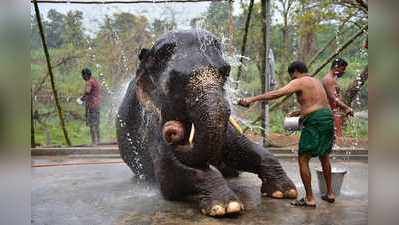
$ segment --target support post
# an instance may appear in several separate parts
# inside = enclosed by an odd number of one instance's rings
[[[271,21],[271,0],[261,0],[262,18],[263,45],[262,69],[262,73],[261,77],[262,83],[262,92],[264,93],[268,91],[269,87],[270,72],[269,61],[269,54],[271,43],[271,34],[272,30]],[[265,146],[269,145],[268,144],[266,137],[269,132],[269,106],[267,101],[262,101],[262,124],[263,132],[262,130],[263,144]]]
[[[54,77],[52,69],[48,50],[44,33],[44,31],[41,18],[39,9],[38,4],[36,0],[33,1],[34,4],[35,12],[40,34],[43,47],[46,59],[49,74],[50,78],[51,86],[58,114],[60,121],[60,125],[62,129],[67,146],[71,146],[71,144],[65,125],[63,113],[58,98],[58,94],[55,85]]]
[[[254,0],[250,0],[250,2],[248,8],[248,12],[245,24],[244,32],[243,37],[241,48],[241,52],[240,63],[237,72],[237,81],[241,80],[240,79],[242,71],[243,57],[245,56],[246,52],[246,46],[248,34],[250,23],[251,16],[254,3]],[[238,87],[238,82],[236,84],[236,90]]]
[[[31,89],[31,103],[30,107],[31,119],[31,148],[34,148],[36,144],[35,143],[35,123],[33,113],[33,98],[32,87]]]
[[[229,0],[229,18],[228,25],[229,39],[230,44],[229,48],[229,52],[231,55],[233,57],[235,53],[234,50],[234,26],[233,9],[233,0]]]

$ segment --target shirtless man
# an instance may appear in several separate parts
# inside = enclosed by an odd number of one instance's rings
[[[238,103],[243,106],[248,107],[253,103],[257,101],[264,101],[271,100],[295,93],[300,104],[300,111],[291,113],[291,116],[298,115],[302,116],[303,125],[299,145],[299,152],[298,160],[301,178],[305,188],[306,193],[306,197],[299,200],[295,200],[291,204],[296,206],[315,207],[316,201],[311,188],[311,173],[309,167],[309,162],[312,157],[319,156],[327,186],[327,191],[326,195],[322,196],[322,199],[331,203],[335,201],[335,195],[332,190],[331,167],[329,156],[333,145],[334,132],[333,119],[333,115],[328,102],[327,95],[320,81],[312,77],[307,74],[308,70],[306,66],[303,62],[295,61],[289,66],[288,71],[292,80],[285,86],[277,90],[267,92],[261,95],[242,99]]]
[[[353,109],[347,105],[341,100],[340,93],[340,89],[337,82],[337,78],[339,78],[343,76],[347,67],[348,63],[344,60],[339,57],[332,62],[330,71],[326,75],[323,79],[322,82],[327,94],[330,106],[333,112],[334,118],[335,132],[337,139],[336,139],[338,144],[342,144],[343,130],[343,120],[344,116],[349,115],[353,116]]]

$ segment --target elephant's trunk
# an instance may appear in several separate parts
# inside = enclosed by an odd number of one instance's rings
[[[222,148],[224,144],[225,140],[227,125],[230,113],[229,105],[227,101],[224,97],[223,85],[224,81],[222,77],[217,73],[211,70],[207,70],[205,73],[203,72],[199,75],[195,76],[191,83],[186,100],[189,116],[195,128],[194,143],[190,148],[177,154],[179,159],[184,163],[193,166],[198,166],[205,165],[208,163],[217,163],[221,156]]]

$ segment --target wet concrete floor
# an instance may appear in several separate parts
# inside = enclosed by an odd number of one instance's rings
[[[318,199],[317,209],[303,208],[296,208],[290,205],[290,200],[278,200],[259,196],[260,182],[255,175],[248,173],[242,173],[239,177],[229,181],[231,188],[236,191],[246,206],[246,211],[239,216],[226,218],[212,218],[202,215],[194,202],[172,202],[164,200],[158,191],[136,183],[128,167],[122,163],[60,166],[32,168],[32,224],[39,225],[161,225],[213,225],[236,224],[248,225],[263,224],[276,224],[293,225],[304,224],[337,225],[360,225],[367,224],[368,206],[368,164],[364,162],[334,161],[333,166],[348,168],[348,173],[345,177],[341,193],[335,204],[330,204]],[[296,161],[292,160],[280,160],[283,166],[299,188],[302,195],[304,190],[299,177]],[[316,174],[313,169],[313,188],[319,198]],[[319,167],[318,159],[312,159],[311,168]],[[42,162],[47,160],[34,159]]]

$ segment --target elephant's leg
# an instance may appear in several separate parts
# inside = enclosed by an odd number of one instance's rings
[[[231,125],[229,125],[226,138],[227,138],[224,153],[224,162],[229,166],[239,170],[256,173],[262,181],[261,192],[268,196],[276,198],[297,198],[297,191],[295,185],[287,175],[276,157],[266,149],[261,146],[254,143],[234,129]]]
[[[160,189],[164,197],[169,200],[178,200],[190,195],[194,195],[198,198],[200,211],[205,215],[214,216],[222,216],[226,214],[238,213],[243,210],[243,206],[234,192],[228,187],[227,183],[220,172],[212,166],[207,166],[203,168],[199,169],[186,166],[178,161],[173,155],[163,155],[162,157],[154,162],[156,174],[160,184]]]
[[[226,163],[222,161],[217,165],[214,166],[222,173],[223,177],[228,178],[238,177],[239,176],[239,172],[238,170],[227,165],[226,164]]]

